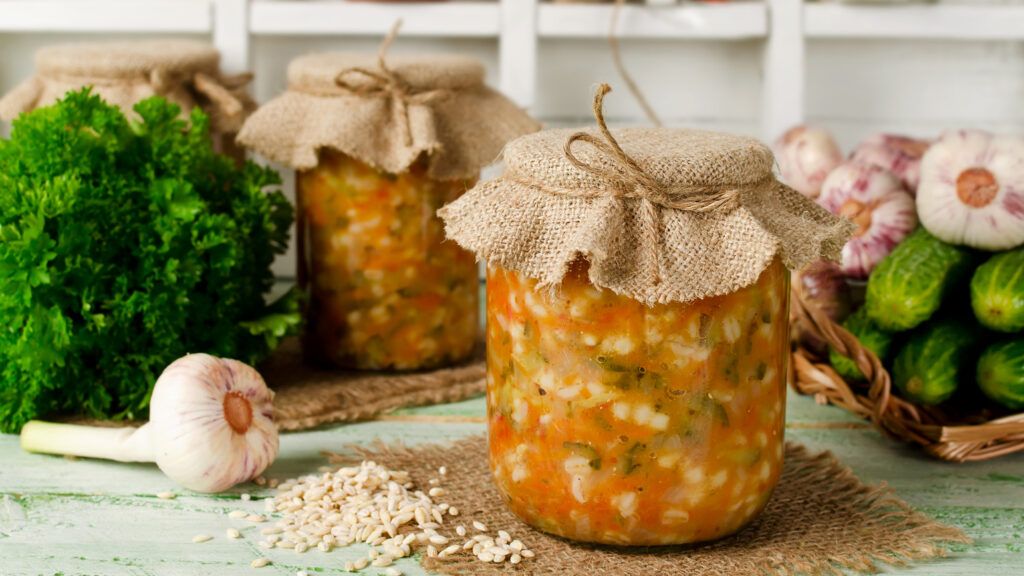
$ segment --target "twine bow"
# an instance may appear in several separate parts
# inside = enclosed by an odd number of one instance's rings
[[[611,191],[615,196],[625,198],[639,198],[663,207],[693,212],[731,211],[739,206],[740,190],[736,188],[706,187],[692,185],[676,186],[667,186],[650,176],[635,160],[625,153],[608,128],[603,115],[603,102],[605,95],[612,90],[608,84],[600,84],[596,92],[593,105],[594,116],[603,139],[586,132],[577,132],[570,136],[564,146],[565,157],[578,169],[601,178],[612,184]],[[601,152],[605,158],[612,161],[612,165],[608,167],[589,164],[581,160],[571,150],[576,142],[585,142]],[[607,191],[574,191],[573,196],[594,197],[607,195]]]
[[[238,119],[244,111],[244,104],[232,93],[248,84],[252,79],[252,74],[246,73],[230,76],[220,76],[214,77],[202,72],[197,72],[189,78],[180,74],[172,73],[160,68],[155,68],[148,74],[148,82],[153,89],[155,94],[163,97],[174,96],[182,97],[174,92],[180,92],[187,94],[189,85],[199,94],[205,97],[219,117],[226,119]]]
[[[390,104],[393,119],[402,131],[403,142],[407,146],[413,145],[409,108],[413,105],[426,105],[437,101],[447,96],[447,91],[443,89],[417,90],[386,65],[386,54],[397,35],[402,23],[399,19],[383,40],[378,52],[378,69],[374,70],[362,67],[351,67],[339,72],[335,78],[335,85],[357,96],[386,99]],[[355,76],[360,77],[364,82],[353,81]]]

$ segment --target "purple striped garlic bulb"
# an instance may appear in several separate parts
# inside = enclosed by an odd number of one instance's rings
[[[167,367],[156,382],[151,401],[150,415],[155,461],[167,476],[184,486],[200,492],[219,492],[257,477],[275,460],[279,447],[278,433],[273,418],[273,393],[256,370],[237,360],[219,358],[205,354],[191,354],[178,359]]]
[[[273,420],[273,394],[257,371],[242,362],[214,357],[206,354],[192,354],[180,358],[167,367],[157,381],[151,398],[149,423],[137,428],[110,428],[31,421],[21,431],[21,445],[25,451],[106,459],[124,462],[155,462],[168,477],[185,487],[200,492],[219,492],[259,476],[276,458],[279,446],[278,433]]]
[[[829,172],[843,161],[842,153],[830,133],[821,128],[799,125],[786,131],[773,145],[773,150],[780,169],[782,180],[788,185],[807,197],[816,198],[819,194],[822,184]]]
[[[900,242],[916,228],[918,222],[913,198],[893,174],[877,166],[855,162],[846,162],[831,172],[823,184],[818,203],[832,213],[848,218],[856,224],[856,230],[842,250],[841,267],[843,273],[852,278],[866,278],[874,268]]]
[[[931,147],[922,160],[921,177],[917,198],[917,208],[922,225],[936,237],[946,242],[992,251],[1010,249],[1024,244],[1024,137],[998,136],[979,130],[961,130],[946,133]]]
[[[917,139],[905,136],[880,133],[869,138],[860,144],[853,152],[849,158],[853,161],[878,166],[889,171],[899,178],[907,190],[913,194],[918,188],[921,159],[931,144],[930,140]]]

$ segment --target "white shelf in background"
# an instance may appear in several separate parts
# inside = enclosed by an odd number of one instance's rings
[[[768,34],[767,9],[763,2],[732,2],[717,4],[688,3],[680,6],[624,6],[619,16],[618,36],[638,38],[729,39],[762,38]],[[607,5],[569,4],[551,4],[546,3],[538,5],[538,34],[542,37],[583,38],[605,38],[608,34],[613,7]]]
[[[253,34],[276,35],[381,35],[386,33],[400,17],[403,21],[401,34],[413,36],[476,37],[497,37],[499,30],[499,7],[497,2],[391,3],[367,3],[338,0],[257,0],[252,2],[250,16],[250,30]]]
[[[0,0],[0,32],[52,32],[197,33],[211,32],[213,18],[210,0]]]
[[[874,38],[907,39],[987,40],[1024,40],[1024,5],[887,5],[805,4],[804,15],[805,35],[812,38]]]

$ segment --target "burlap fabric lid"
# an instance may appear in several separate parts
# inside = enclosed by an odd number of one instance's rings
[[[448,236],[490,263],[524,273],[548,287],[560,283],[569,265],[580,256],[588,261],[591,283],[646,303],[683,302],[733,292],[754,282],[777,253],[792,270],[819,258],[837,259],[852,225],[832,215],[798,193],[778,182],[772,174],[773,157],[769,149],[754,139],[704,131],[656,128],[608,131],[601,113],[601,102],[609,87],[602,86],[594,103],[599,130],[550,130],[517,139],[503,151],[507,170],[500,178],[482,183],[440,211]]]
[[[129,113],[136,102],[157,94],[180,106],[185,116],[195,107],[200,106],[210,115],[213,129],[218,132],[237,132],[248,113],[255,109],[255,103],[243,88],[251,81],[248,75],[229,77],[219,73],[219,55],[215,48],[203,41],[159,40],[66,44],[42,48],[36,55],[36,75],[24,82],[0,100],[0,118],[11,120],[21,113],[51,104],[69,92],[91,84],[95,93]]]
[[[384,57],[394,33],[383,44],[380,55],[344,53],[312,54],[295,59],[288,68],[289,90],[263,106],[244,124],[238,142],[270,159],[300,170],[315,167],[320,149],[332,149],[346,154],[387,173],[403,173],[423,155],[427,158],[428,177],[440,180],[475,178],[481,168],[495,161],[503,145],[513,138],[539,129],[539,125],[508,99],[484,85],[484,68],[478,61],[461,56],[437,55]]]

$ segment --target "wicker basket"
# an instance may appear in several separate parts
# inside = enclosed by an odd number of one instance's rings
[[[792,299],[794,329],[821,338],[840,353],[854,360],[867,379],[864,383],[849,384],[833,370],[827,361],[799,344],[795,345],[793,355],[793,384],[798,392],[814,396],[821,403],[831,403],[869,420],[879,429],[891,437],[922,446],[928,454],[944,460],[958,462],[987,460],[1024,450],[1024,413],[997,417],[985,409],[965,414],[952,415],[934,407],[917,406],[893,394],[890,376],[875,354],[862,346],[854,336],[833,321],[823,312],[807,302],[794,289]]]

